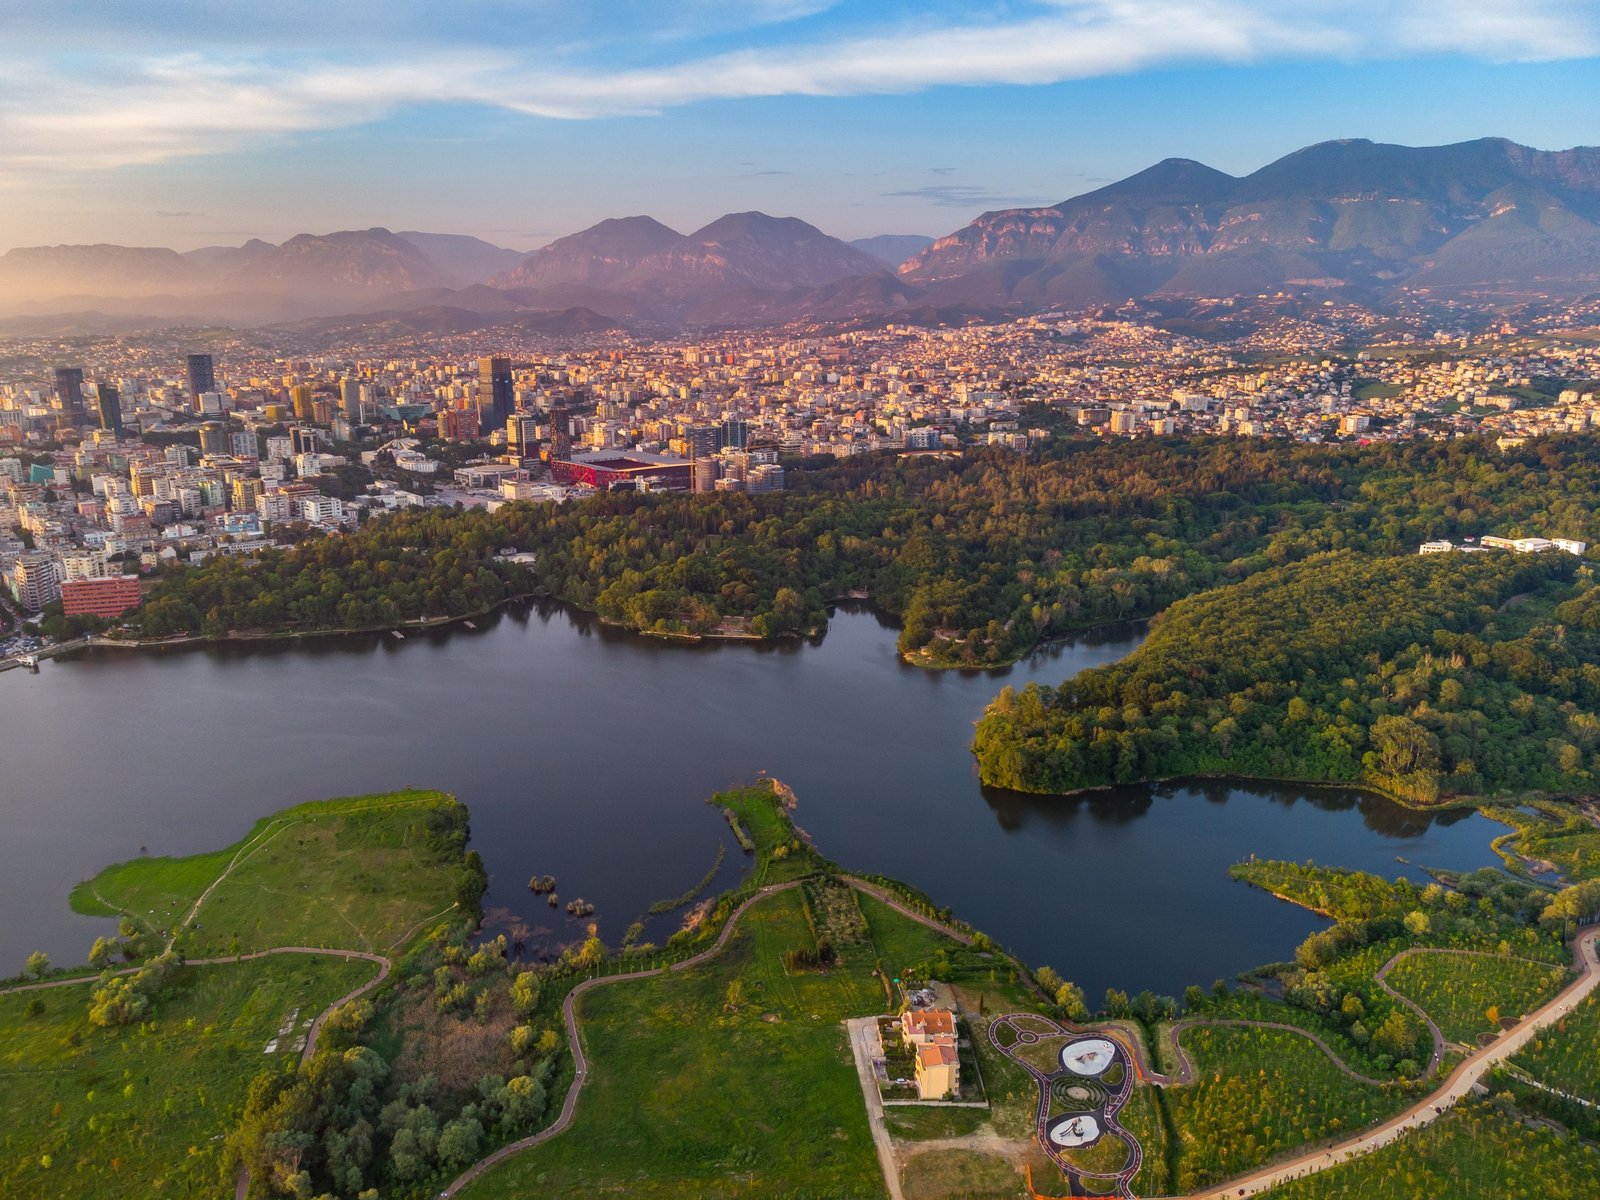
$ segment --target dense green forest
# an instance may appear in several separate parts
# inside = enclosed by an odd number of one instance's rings
[[[388,515],[347,536],[314,539],[246,561],[215,559],[160,580],[137,619],[143,635],[356,627],[480,611],[513,594],[537,590],[632,627],[663,632],[709,632],[724,626],[767,637],[820,629],[831,599],[861,591],[903,622],[901,650],[929,665],[982,665],[1012,660],[1047,638],[1104,621],[1152,615],[1183,596],[1331,549],[1403,554],[1427,538],[1522,532],[1600,539],[1591,499],[1600,489],[1600,467],[1591,438],[1550,439],[1503,453],[1487,440],[1329,447],[1226,439],[1058,442],[1041,454],[977,451],[958,461],[888,455],[793,462],[787,492],[762,496],[609,494],[566,506],[515,504],[495,512],[439,510]],[[493,559],[502,546],[534,551],[540,558],[531,573]]]
[[[1130,781],[1213,773],[1365,783],[1425,804],[1446,795],[1530,790],[1591,791],[1600,768],[1600,594],[1573,556],[1495,553],[1375,558],[1346,552],[1320,555],[1178,603],[1159,620],[1146,643],[1122,662],[1084,672],[1059,688],[1005,689],[979,724],[975,747],[986,783],[1036,791],[1062,791]]]

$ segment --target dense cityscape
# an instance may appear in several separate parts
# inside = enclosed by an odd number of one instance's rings
[[[77,352],[38,340],[12,342],[0,391],[0,557],[15,603],[28,614],[62,602],[67,616],[116,617],[138,602],[134,575],[343,530],[390,509],[580,498],[597,490],[780,491],[787,461],[881,453],[959,453],[983,445],[1023,453],[1054,438],[1262,437],[1312,443],[1494,435],[1503,447],[1549,433],[1586,431],[1597,420],[1597,392],[1561,382],[1600,379],[1600,342],[1569,334],[1593,314],[1580,305],[1560,315],[1471,333],[1422,318],[1385,320],[1354,305],[1274,320],[1245,336],[1219,341],[1171,332],[1132,304],[1123,312],[1039,315],[1000,325],[758,335],[744,332],[649,341],[619,335],[567,350],[525,347],[477,359],[355,349],[295,357],[274,352],[249,334],[206,336],[212,351],[188,351],[182,332],[94,340]]]

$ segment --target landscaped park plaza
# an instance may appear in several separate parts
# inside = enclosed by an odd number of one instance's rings
[[[406,1200],[578,1196],[944,1200],[1079,1196],[1398,1200],[1600,1196],[1600,1022],[1594,928],[1578,926],[1587,898],[1492,871],[1427,886],[1280,862],[1241,865],[1246,881],[1331,917],[1275,976],[1284,1000],[1248,980],[1172,998],[1108,994],[1098,1014],[1054,970],[1026,967],[909,887],[840,872],[795,830],[788,791],[765,781],[718,795],[705,811],[707,841],[748,845],[745,878],[733,892],[686,908],[682,926],[661,944],[606,945],[609,913],[574,921],[575,940],[557,962],[522,963],[507,938],[478,933],[485,876],[469,848],[465,807],[438,793],[406,792],[301,806],[264,819],[233,847],[183,859],[141,858],[109,868],[76,889],[75,907],[120,918],[120,931],[93,944],[86,967],[54,968],[40,959],[0,992],[0,1071],[13,1120],[0,1135],[0,1194],[30,1200],[219,1196]],[[1577,864],[1557,830],[1526,814],[1504,851]]]

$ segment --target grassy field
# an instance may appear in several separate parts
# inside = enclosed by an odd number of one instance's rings
[[[1018,1200],[1027,1194],[1020,1171],[1003,1157],[964,1149],[941,1149],[918,1154],[908,1162],[902,1174],[902,1186],[907,1200]]]
[[[233,1125],[250,1080],[266,1064],[297,1059],[291,1044],[269,1058],[262,1052],[291,1011],[298,1010],[297,1025],[374,974],[373,964],[288,954],[245,963],[179,969],[171,996],[159,1000],[153,1017],[138,1025],[110,1029],[92,1028],[85,1019],[91,984],[0,996],[0,1090],[5,1094],[7,1119],[0,1141],[0,1194],[18,1200],[214,1197],[233,1190],[219,1179],[219,1136]]]
[[[755,864],[750,881],[757,886],[804,877],[816,871],[821,861],[809,844],[799,836],[783,803],[769,779],[750,786],[732,789],[713,795],[708,802],[720,809],[731,811],[754,843]]]
[[[1541,1127],[1531,1127],[1481,1101],[1467,1100],[1437,1122],[1359,1160],[1279,1187],[1266,1194],[1272,1200],[1417,1200],[1436,1197],[1452,1200],[1548,1200],[1594,1196],[1600,1184],[1600,1148]]]
[[[1580,814],[1554,803],[1540,803],[1522,808],[1496,807],[1487,810],[1489,816],[1513,827],[1516,833],[1496,840],[1496,847],[1504,857],[1509,853],[1519,857],[1506,859],[1512,869],[1525,870],[1529,862],[1553,867],[1569,880],[1574,882],[1600,876],[1600,830]]]
[[[1448,1040],[1475,1046],[1477,1035],[1499,1028],[1486,1015],[1493,1007],[1501,1017],[1519,1018],[1556,994],[1570,976],[1561,967],[1522,959],[1476,954],[1417,953],[1400,960],[1386,978],[1390,985],[1424,1009],[1434,1020]]]
[[[879,1197],[884,1190],[853,1062],[841,1022],[846,1017],[886,1011],[885,990],[871,974],[873,957],[914,964],[949,955],[952,974],[981,989],[990,986],[979,956],[865,896],[860,903],[876,953],[855,955],[830,971],[785,972],[783,953],[813,943],[801,894],[788,890],[749,908],[721,956],[686,973],[607,986],[583,997],[579,1013],[591,1073],[572,1128],[552,1142],[511,1160],[466,1190],[471,1200],[528,1195],[625,1195],[639,1198],[724,1197],[818,1198]]]
[[[721,957],[686,973],[601,988],[582,999],[580,1013],[591,1074],[573,1128],[547,1145],[517,1157],[466,1190],[473,1200],[496,1196],[549,1195],[626,1195],[632,1197],[878,1197],[884,1192],[842,1019],[882,1009],[882,991],[861,967],[787,975],[781,966],[782,951],[812,942],[799,894],[786,891],[749,909]]]
[[[441,834],[460,807],[443,793],[414,791],[328,801],[294,807],[258,822],[248,837],[226,850],[183,858],[143,858],[112,866],[74,890],[71,903],[82,913],[125,914],[164,935],[182,920],[207,888],[217,883],[176,943],[192,958],[281,945],[327,946],[384,953],[398,946],[419,923],[449,908],[459,892],[460,846]]]
[[[1542,1031],[1512,1062],[1543,1083],[1600,1104],[1600,1005],[1592,994],[1572,1013],[1552,1027]]]
[[[1359,1083],[1338,1071],[1322,1052],[1303,1037],[1280,1030],[1235,1027],[1199,1028],[1184,1033],[1182,1042],[1197,1062],[1195,1083],[1170,1090],[1166,1096],[1180,1139],[1178,1188],[1185,1192],[1243,1172],[1306,1143],[1354,1131],[1403,1108],[1414,1093],[1401,1086],[1379,1088]]]

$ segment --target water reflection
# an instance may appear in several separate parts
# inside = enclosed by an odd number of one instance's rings
[[[1317,920],[1228,879],[1227,866],[1250,855],[1324,861],[1394,875],[1399,853],[1413,863],[1464,869],[1492,863],[1490,823],[1472,814],[1423,815],[1359,792],[1204,780],[1054,799],[980,788],[969,748],[973,724],[1000,686],[1051,683],[1127,654],[1143,631],[1126,626],[1055,644],[1010,669],[930,672],[900,662],[892,622],[863,606],[840,606],[823,638],[766,645],[645,639],[549,602],[526,602],[474,624],[386,635],[182,648],[153,653],[101,650],[46,664],[40,676],[0,678],[7,708],[0,736],[7,835],[0,843],[0,906],[15,918],[0,929],[0,969],[14,969],[36,947],[63,963],[80,959],[103,924],[72,916],[64,905],[72,882],[147,845],[152,853],[189,854],[232,843],[264,812],[306,799],[416,785],[452,790],[471,806],[474,840],[488,867],[497,926],[528,925],[533,951],[549,951],[583,929],[526,890],[530,873],[557,875],[562,896],[593,900],[603,936],[615,944],[632,921],[700,878],[720,842],[729,848],[716,888],[730,886],[746,863],[707,795],[768,770],[797,788],[800,824],[843,866],[905,878],[1037,964],[1049,962],[1095,994],[1107,985],[1169,992],[1287,955]],[[1091,923],[1071,928],[1038,916],[1090,891],[1110,896]],[[660,942],[682,916],[651,920],[646,937]]]

